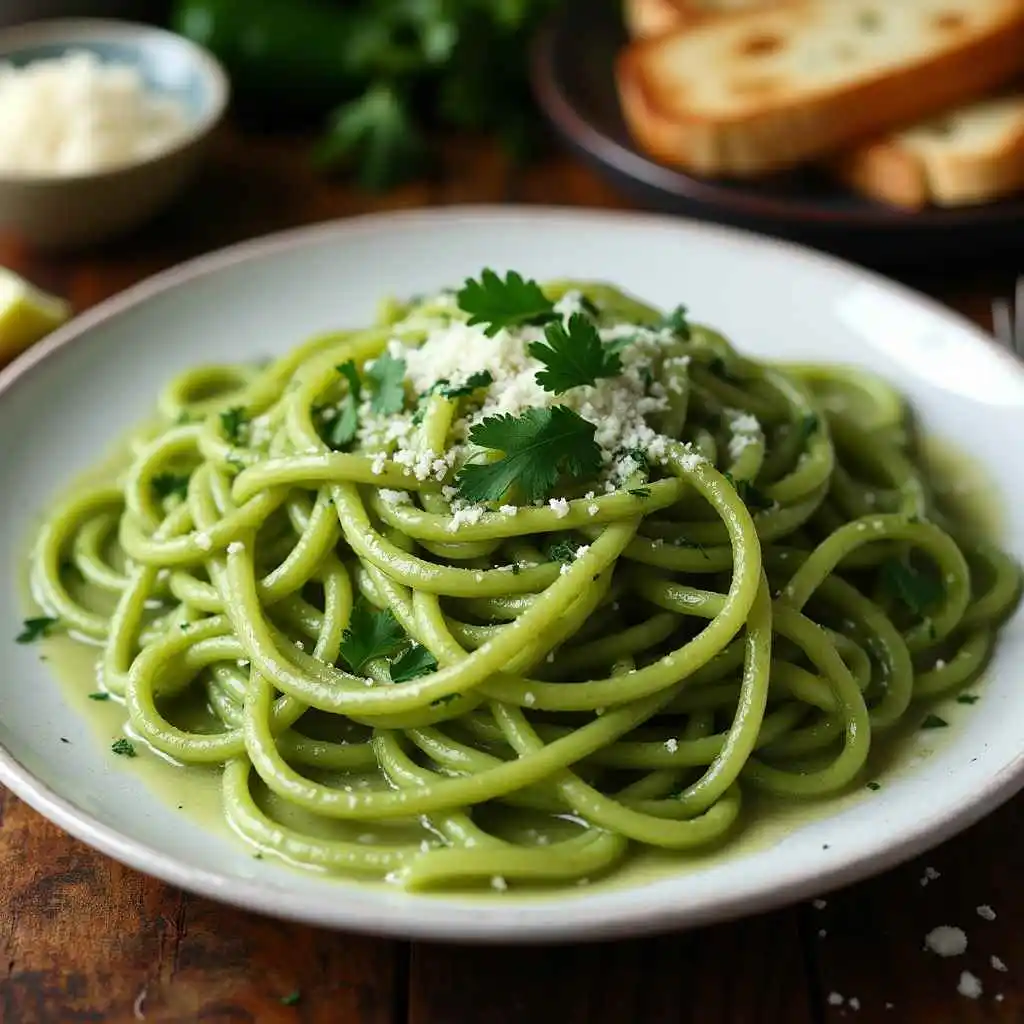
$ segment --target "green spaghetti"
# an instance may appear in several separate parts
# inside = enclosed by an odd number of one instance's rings
[[[458,290],[385,307],[375,327],[320,336],[268,364],[203,367],[179,376],[162,395],[158,415],[132,438],[129,457],[100,484],[78,490],[48,517],[31,556],[33,595],[51,625],[98,649],[101,688],[125,706],[129,737],[179,764],[222,768],[224,815],[255,846],[309,868],[388,879],[411,889],[563,883],[609,874],[637,847],[683,852],[721,841],[740,828],[743,797],[757,791],[794,799],[831,795],[863,783],[871,744],[936,698],[977,680],[1019,595],[1020,573],[1009,557],[969,532],[934,496],[906,404],[889,386],[859,370],[753,361],[680,308],[665,315],[604,284],[533,281],[487,271]],[[348,837],[295,822],[352,823]]]

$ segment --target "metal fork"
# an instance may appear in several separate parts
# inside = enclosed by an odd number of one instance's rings
[[[1024,358],[1024,276],[1016,281],[1015,293],[1012,305],[1008,299],[998,299],[993,301],[992,310],[993,332],[998,343],[1017,355]]]

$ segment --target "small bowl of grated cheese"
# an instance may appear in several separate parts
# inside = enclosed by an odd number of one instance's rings
[[[211,134],[223,115],[230,95],[227,77],[212,55],[178,35],[150,26],[110,20],[45,20],[0,31],[0,232],[16,234],[29,244],[49,248],[68,248],[95,244],[129,232],[160,211],[181,191],[198,167]]]

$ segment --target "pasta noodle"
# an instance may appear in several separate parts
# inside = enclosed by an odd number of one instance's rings
[[[410,888],[574,882],[610,872],[637,846],[684,852],[725,839],[739,828],[744,793],[759,791],[790,799],[827,796],[863,783],[870,747],[932,699],[977,680],[1019,595],[1020,571],[1009,557],[972,533],[936,501],[903,398],[859,369],[760,362],[742,356],[716,331],[655,310],[608,285],[569,281],[546,284],[539,313],[501,329],[467,321],[465,291],[386,305],[375,327],[317,337],[269,364],[196,368],[172,382],[119,472],[74,493],[49,514],[32,554],[33,593],[41,608],[82,642],[99,645],[102,688],[124,704],[132,736],[182,765],[223,766],[223,814],[255,846],[311,868],[388,879]],[[590,346],[592,380],[543,397],[524,374],[561,365],[537,344]],[[298,827],[274,811],[283,807],[376,830],[372,843]],[[538,428],[529,445],[509,428],[504,446],[474,443],[486,418]],[[504,470],[522,474],[498,497],[467,501],[468,463],[477,486]],[[563,454],[538,455],[560,414],[581,435]],[[181,713],[200,696],[202,721]]]

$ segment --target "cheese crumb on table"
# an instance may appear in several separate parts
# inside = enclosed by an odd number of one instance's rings
[[[963,971],[960,976],[957,991],[962,995],[971,999],[978,999],[981,995],[983,990],[981,981],[969,971]]]
[[[957,927],[942,925],[931,930],[925,937],[925,945],[927,949],[943,957],[949,957],[961,955],[967,950],[967,937],[963,930]]]

